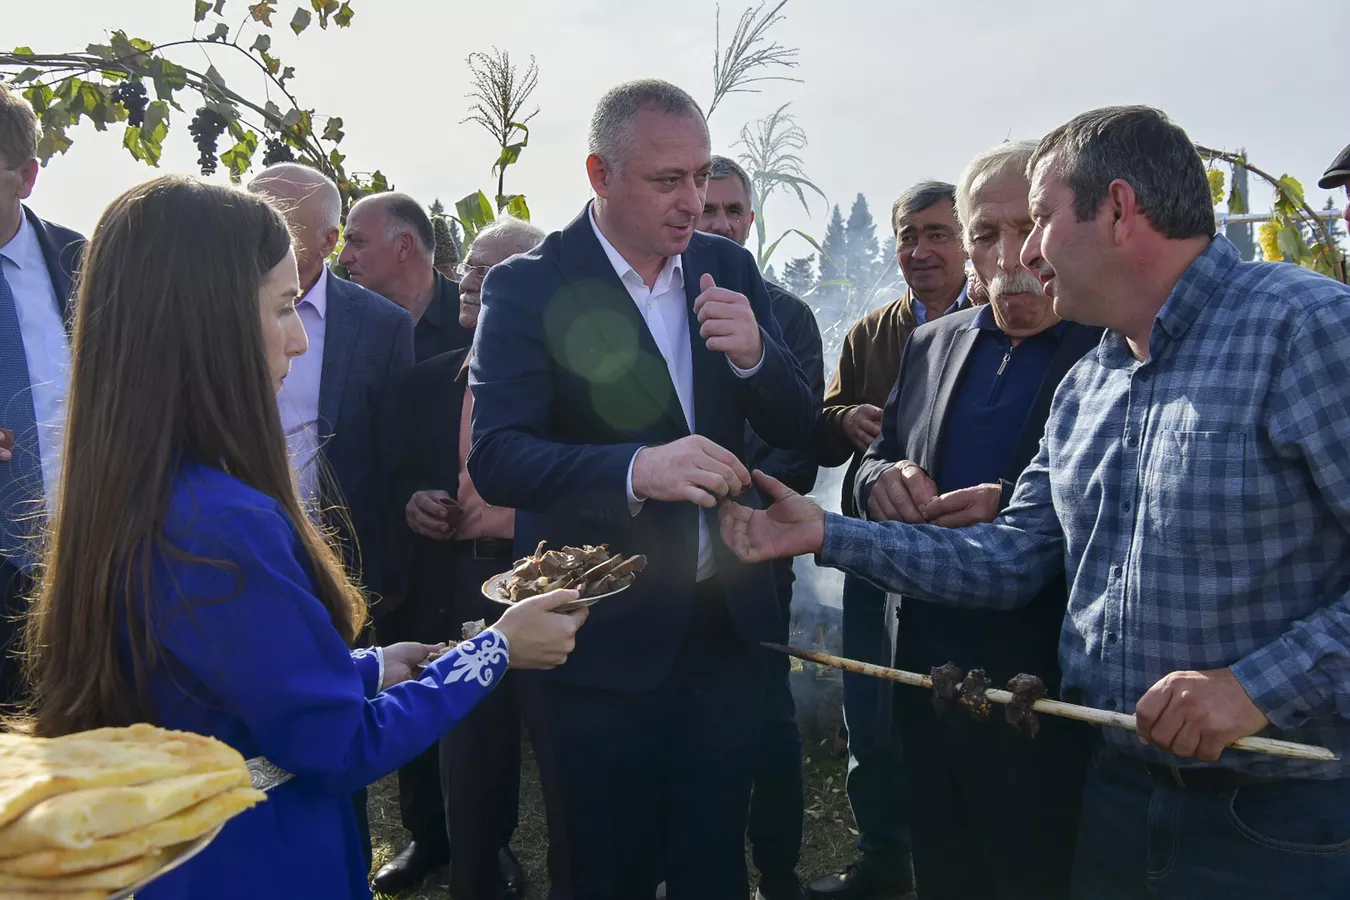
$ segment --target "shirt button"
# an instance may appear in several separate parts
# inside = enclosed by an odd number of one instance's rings
[[[1117,643],[1118,639],[1118,635],[1113,632],[1107,634],[1107,642],[1111,644]]]
[[[1132,506],[1131,501],[1126,500],[1121,503],[1122,512],[1129,512]]]
[[[1110,573],[1113,578],[1119,578],[1122,573],[1122,567],[1119,565],[1113,565],[1110,570]]]
[[[1108,710],[1115,710],[1117,706],[1117,702],[1113,697],[1107,700],[1105,705]]]
[[[1139,440],[1137,436],[1131,435],[1127,440],[1127,445],[1132,448],[1137,448],[1139,445]]]
[[[1141,372],[1138,377],[1141,382],[1147,382],[1150,377],[1150,372]]]

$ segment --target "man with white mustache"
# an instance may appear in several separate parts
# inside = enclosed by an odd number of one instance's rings
[[[880,438],[865,455],[855,485],[855,501],[868,518],[957,528],[994,519],[1010,499],[1013,485],[1038,448],[1055,390],[1066,373],[1100,338],[1101,330],[1059,320],[1037,277],[1020,262],[1021,249],[1032,228],[1025,168],[1036,144],[1010,141],[974,158],[957,184],[956,205],[964,246],[991,299],[988,305],[958,311],[919,327],[910,339],[895,388],[886,404]],[[1067,898],[1082,786],[1092,732],[1067,720],[1043,721],[1034,743],[1006,725],[952,711],[939,719],[925,694],[898,691],[895,706],[913,809],[925,811],[923,827],[913,830],[914,869],[919,895],[927,900]],[[964,670],[983,668],[997,688],[1022,671],[1041,677],[1052,697],[1059,693],[1058,642],[1068,594],[1061,576],[1026,607],[1015,612],[976,610],[890,595],[886,622],[895,635],[896,666],[919,673],[951,661]],[[1035,835],[1035,861],[1022,858],[1016,835]]]

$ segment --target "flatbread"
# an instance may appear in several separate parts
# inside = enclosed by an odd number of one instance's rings
[[[226,744],[198,734],[171,731],[139,723],[125,728],[103,728],[57,738],[36,738],[25,735],[0,733],[0,808],[0,827],[8,824],[45,799],[78,789],[139,784],[184,774],[228,770],[247,772],[242,756]]]
[[[107,892],[119,890],[135,883],[163,867],[173,856],[163,851],[156,851],[150,854],[107,867],[77,874],[47,878],[31,878],[0,873],[0,896],[9,897],[11,889],[37,893],[101,889]]]
[[[251,785],[245,768],[241,771],[221,771],[177,776],[143,784],[77,790],[46,799],[0,830],[0,859],[47,849],[73,849],[88,848],[100,839],[149,826],[229,789]]]
[[[266,793],[248,788],[235,788],[215,795],[170,817],[141,828],[97,841],[92,846],[81,849],[59,849],[43,850],[0,860],[0,874],[31,877],[46,877],[71,874],[105,867],[144,855],[152,851],[195,840],[241,812],[266,799]]]

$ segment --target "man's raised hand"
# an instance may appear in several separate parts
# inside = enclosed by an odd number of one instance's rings
[[[749,302],[745,295],[717,286],[711,274],[703,273],[700,282],[701,293],[695,300],[693,308],[701,325],[700,334],[709,350],[726,354],[733,364],[743,370],[753,369],[760,363],[764,352],[761,332]]]
[[[823,509],[809,499],[793,491],[777,479],[757,470],[753,473],[754,485],[773,501],[768,510],[754,510],[734,502],[723,502],[720,512],[720,529],[724,543],[745,562],[752,563],[819,552],[823,543],[825,514]]]
[[[632,472],[632,490],[637,499],[675,502],[686,501],[707,508],[714,508],[721,498],[737,495],[750,487],[750,473],[734,454],[701,435],[692,435],[667,444],[644,448],[637,453]]]

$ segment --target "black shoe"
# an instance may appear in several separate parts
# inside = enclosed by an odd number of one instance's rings
[[[435,853],[427,849],[425,845],[414,841],[379,869],[371,881],[372,888],[386,894],[394,895],[419,885],[428,875],[448,861],[444,853]]]
[[[815,880],[807,887],[806,896],[815,900],[901,900],[914,891],[913,875],[899,879],[884,877],[863,858],[849,865],[844,872],[828,875]]]
[[[504,900],[524,900],[527,883],[525,874],[518,860],[509,846],[500,849],[498,855],[498,862],[503,881],[503,892]]]
[[[775,873],[762,873],[756,895],[756,900],[804,900],[805,895],[795,872],[790,871]]]

